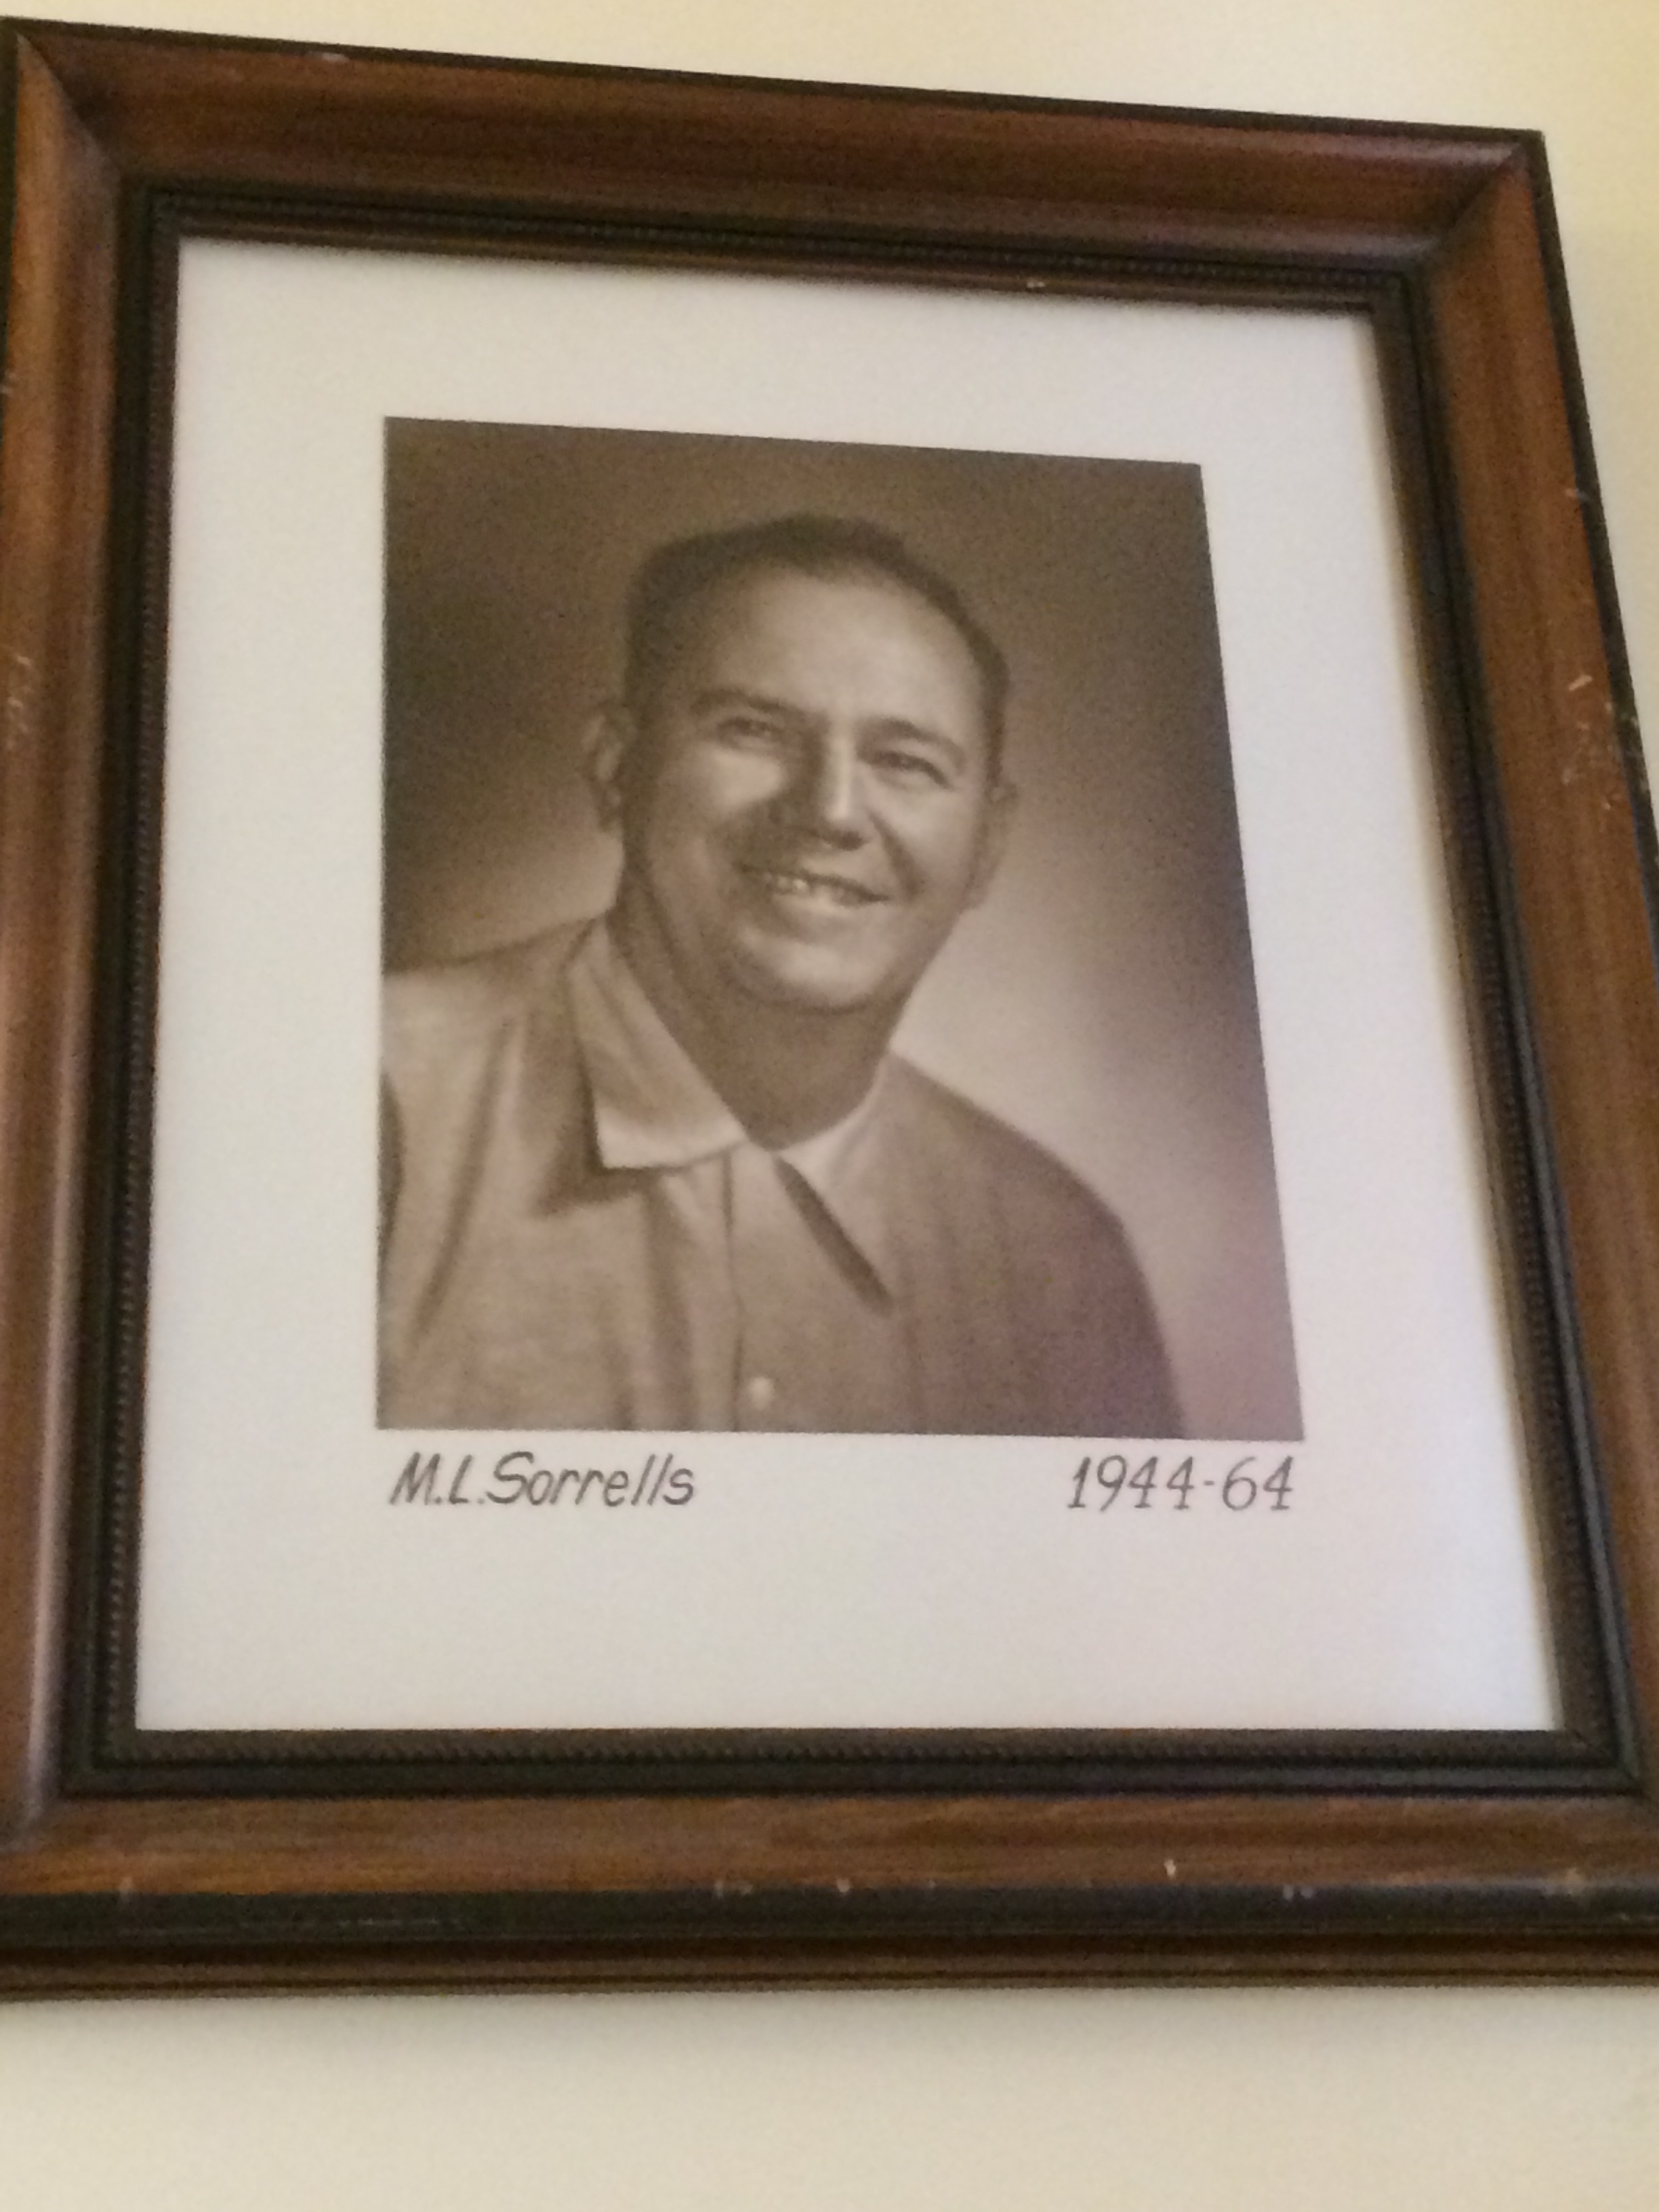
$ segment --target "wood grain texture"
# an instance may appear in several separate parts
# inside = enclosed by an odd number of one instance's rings
[[[635,1799],[578,1807],[500,1801],[66,1808],[33,1857],[51,1887],[12,1894],[0,1926],[0,1986],[166,1986],[207,1972],[225,1986],[282,1981],[624,1980],[1101,1976],[1650,1971],[1659,1958],[1652,1824],[1644,1808],[1426,1804],[1403,1808],[1380,1829],[1375,1805],[1337,1799],[1291,1807],[1270,1799],[1020,1807],[999,1800],[874,1805],[865,1800],[698,1805],[665,1817],[660,1800]]]
[[[1649,1564],[1620,1579],[1651,1759],[1659,1687],[1659,1005],[1651,988],[1651,918],[1643,862],[1649,827],[1634,720],[1619,695],[1588,534],[1596,495],[1575,442],[1549,306],[1544,241],[1527,170],[1517,162],[1496,179],[1454,235],[1431,276],[1437,374],[1451,458],[1490,749],[1557,1179],[1560,1266],[1576,1306],[1588,1437],[1599,1454],[1621,1560]]]
[[[1257,1793],[1086,1799],[771,1797],[664,1802],[647,1793],[590,1800],[449,1797],[65,1802],[54,1808],[37,1837],[7,1861],[0,1895],[46,1898],[117,1892],[126,1881],[144,1895],[468,1893],[484,1891],[593,1896],[715,1890],[871,1889],[1098,1891],[1123,1884],[1177,1898],[1193,1888],[1360,1890],[1378,1876],[1379,1838],[1388,1838],[1388,1884],[1395,1893],[1496,1882],[1577,1898],[1618,1893],[1659,1870],[1659,1835],[1644,1803],[1616,1798],[1506,1800],[1445,1796],[1379,1805],[1374,1798]]]
[[[14,163],[11,301],[0,448],[0,660],[6,720],[0,816],[0,1984],[12,1989],[767,1979],[1652,1972],[1659,1964],[1659,1808],[1632,1773],[1598,1684],[1628,1690],[1644,1742],[1659,1716],[1659,1440],[1650,1349],[1659,1338],[1659,1038],[1639,791],[1535,154],[1518,135],[1312,125],[407,58],[28,25],[8,33]],[[117,755],[159,751],[162,622],[144,603],[146,550],[112,529],[146,489],[146,376],[165,374],[165,344],[136,307],[160,246],[190,230],[514,253],[545,252],[1273,304],[1341,301],[1374,314],[1395,394],[1403,514],[1436,604],[1426,649],[1444,734],[1451,850],[1500,1016],[1480,1032],[1507,1206],[1536,1210],[1512,1249],[1541,1253],[1521,1355],[1566,1443],[1553,1543],[1586,1551],[1563,1582],[1583,1686],[1553,1756],[1495,1776],[1377,1750],[1386,1788],[1364,1789],[1240,1742],[1226,1788],[969,1789],[484,1795],[476,1784],[374,1795],[360,1776],[289,1795],[204,1766],[189,1789],[104,1724],[95,1588],[70,1651],[55,1625],[68,1462],[82,1454],[86,1529],[101,1526],[98,1437],[70,1412],[97,1402],[101,1340],[76,1326],[77,1225],[101,1165],[85,1143],[89,1097],[142,1130],[144,1110],[88,1052],[102,959],[93,924],[99,789]],[[73,1681],[92,1685],[78,1766],[53,1751]],[[130,951],[147,927],[132,886],[108,933]]]
[[[112,374],[113,216],[111,171],[49,75],[26,51],[17,57],[15,190],[0,478],[0,1838],[26,1817],[43,1784],[55,1697],[58,1565],[66,1476],[91,975],[94,803],[101,731],[102,585]]]
[[[1496,134],[1359,127],[1339,131],[1121,110],[1105,137],[1098,107],[755,82],[742,87],[743,119],[735,120],[733,88],[720,81],[576,69],[505,68],[348,51],[114,34],[34,26],[30,32],[85,119],[129,173],[155,180],[258,180],[264,191],[335,191],[531,211],[550,204],[735,221],[896,226],[933,241],[1041,239],[1203,254],[1408,259],[1430,248],[1505,155]]]

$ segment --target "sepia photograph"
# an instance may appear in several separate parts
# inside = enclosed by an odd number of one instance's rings
[[[1296,1438],[1303,1431],[1201,481],[1197,465],[759,438],[404,419],[387,422],[380,1421],[383,1427]]]

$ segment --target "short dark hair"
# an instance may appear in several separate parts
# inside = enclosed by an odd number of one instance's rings
[[[869,577],[892,581],[922,600],[952,624],[971,655],[979,678],[986,725],[988,769],[994,776],[1000,771],[1009,685],[1006,658],[953,585],[918,556],[895,533],[868,521],[801,513],[689,537],[662,545],[647,556],[635,576],[625,614],[624,694],[629,706],[642,718],[653,703],[685,612],[696,599],[732,578],[777,568],[825,580]]]

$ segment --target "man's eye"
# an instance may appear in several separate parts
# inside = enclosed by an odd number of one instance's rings
[[[738,715],[722,717],[716,726],[716,734],[722,742],[738,747],[771,750],[785,741],[785,734],[778,725],[763,717]]]
[[[874,757],[876,765],[884,775],[895,781],[946,787],[950,781],[942,764],[931,755],[902,748],[884,748]]]

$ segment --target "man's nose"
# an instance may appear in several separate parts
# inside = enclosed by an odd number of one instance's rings
[[[787,795],[790,817],[799,827],[836,842],[859,842],[865,834],[862,767],[855,745],[838,742],[832,737],[803,749]]]

